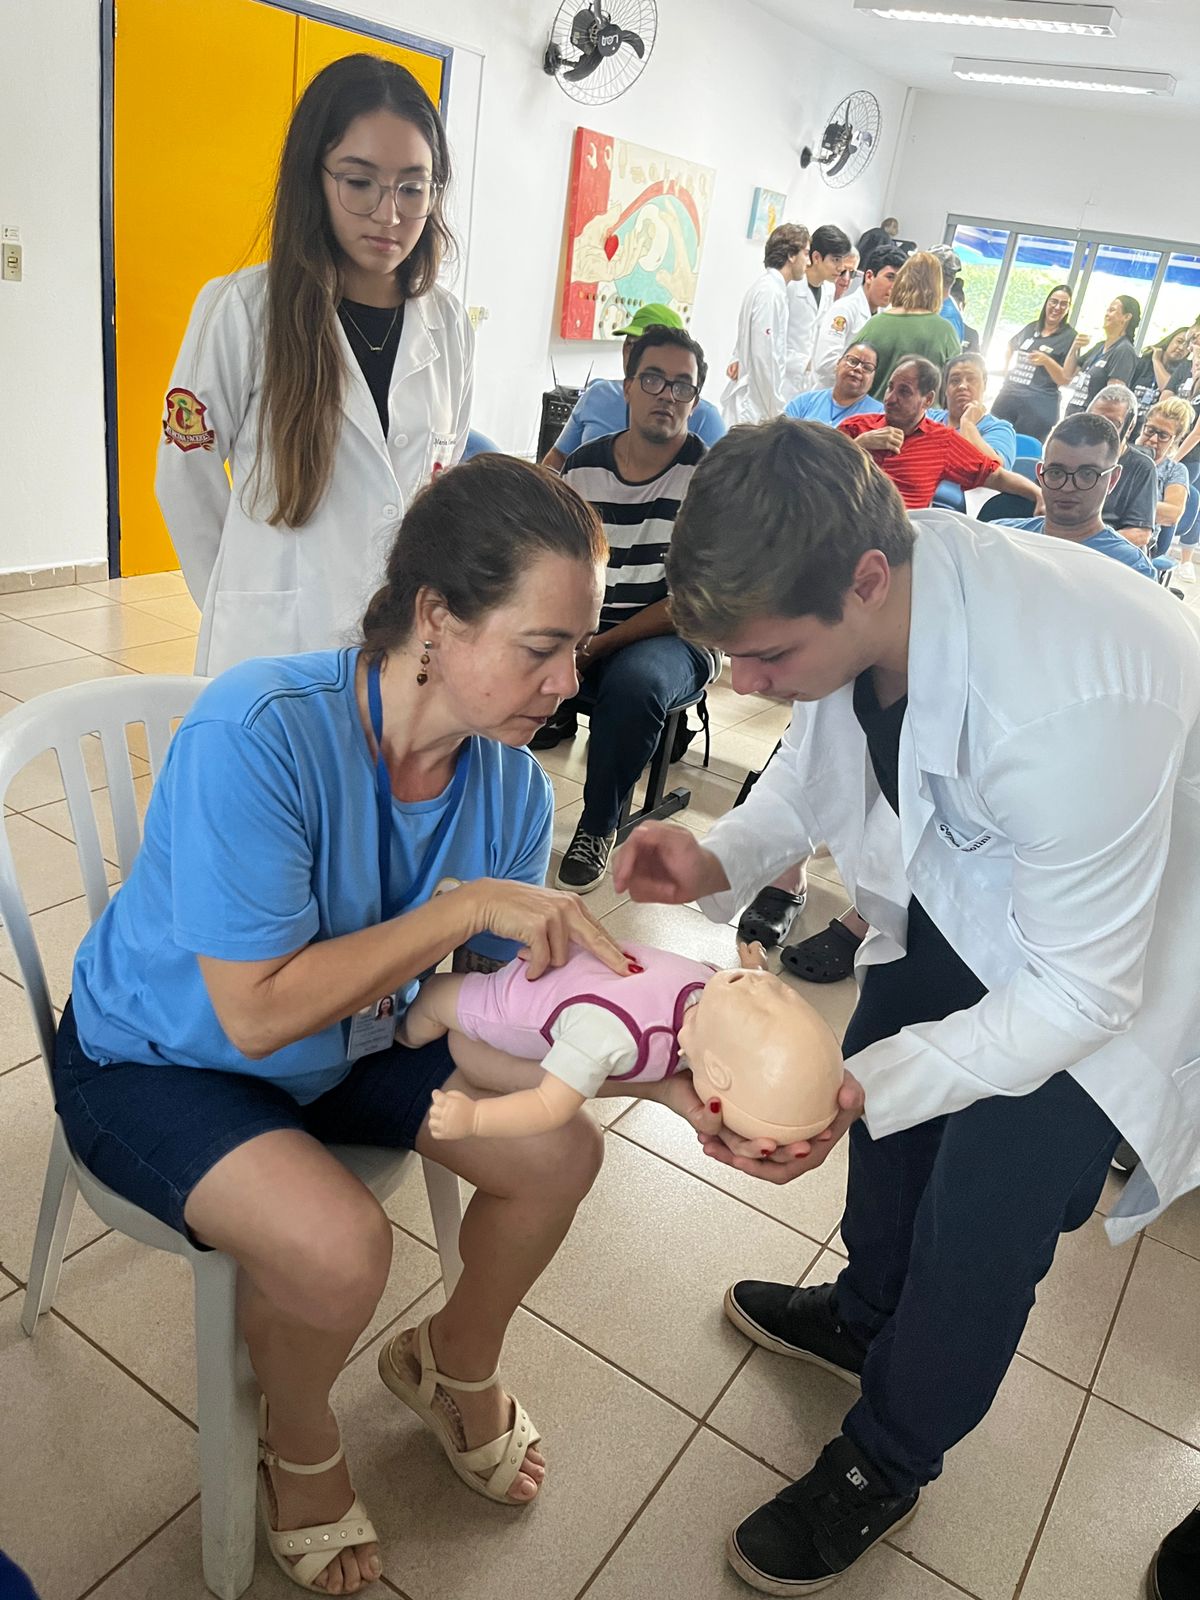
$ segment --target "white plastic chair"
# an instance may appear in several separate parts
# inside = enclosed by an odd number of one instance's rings
[[[235,1600],[252,1582],[255,1557],[255,1488],[258,1393],[235,1315],[236,1265],[230,1256],[195,1249],[185,1238],[99,1182],[72,1154],[61,1121],[56,1115],[21,1324],[30,1337],[55,1297],[76,1195],[80,1193],[104,1224],[142,1243],[185,1257],[194,1275],[203,1572],[208,1588],[223,1600]],[[95,732],[101,740],[122,880],[127,877],[141,843],[141,830],[126,739],[127,724],[144,724],[153,776],[158,777],[176,720],[184,716],[206,685],[202,678],[132,676],[71,686],[41,696],[0,718],[0,806],[16,773],[50,748],[57,753],[77,847],[90,918],[94,921],[108,903],[110,891],[80,739]],[[0,829],[0,914],[16,953],[48,1075],[53,1058],[56,1028],[44,967],[16,874],[6,825]],[[447,1292],[462,1272],[457,1243],[461,1211],[457,1178],[439,1165],[425,1162],[425,1179]],[[396,1188],[409,1153],[367,1146],[335,1146],[333,1151],[382,1201]]]

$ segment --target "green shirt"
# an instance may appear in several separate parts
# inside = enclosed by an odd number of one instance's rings
[[[877,351],[877,369],[870,393],[878,399],[883,399],[891,374],[904,356],[923,355],[941,369],[950,358],[961,353],[962,343],[952,325],[938,313],[901,314],[884,311],[874,314],[855,336],[854,343],[871,345]]]

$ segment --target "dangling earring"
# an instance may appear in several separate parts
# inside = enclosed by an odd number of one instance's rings
[[[427,669],[431,660],[429,652],[432,647],[432,641],[423,641],[423,652],[420,658],[420,669],[416,676],[416,681],[419,686],[424,686],[428,680],[428,673]]]

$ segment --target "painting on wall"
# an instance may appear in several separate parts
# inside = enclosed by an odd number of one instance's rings
[[[666,303],[687,323],[692,312],[715,175],[711,168],[581,127],[576,132],[568,200],[567,263],[562,305],[561,338],[569,340],[613,339],[644,303]]]
[[[760,187],[755,189],[747,237],[754,242],[763,243],[782,221],[786,198],[785,194]]]

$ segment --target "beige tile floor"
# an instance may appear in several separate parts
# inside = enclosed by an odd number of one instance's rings
[[[392,1280],[336,1394],[358,1484],[383,1534],[391,1591],[414,1600],[557,1600],[732,1599],[746,1592],[722,1563],[725,1530],[809,1463],[838,1425],[852,1395],[837,1379],[752,1350],[721,1318],[721,1291],[736,1274],[822,1282],[838,1272],[845,1155],[787,1189],[769,1188],[707,1161],[681,1124],[658,1108],[621,1100],[602,1103],[608,1158],[571,1236],[515,1321],[505,1371],[545,1432],[552,1477],[533,1510],[512,1516],[464,1491],[410,1415],[382,1400],[373,1365],[377,1341],[437,1303],[441,1279],[419,1172],[414,1166],[388,1208],[396,1230]],[[977,1433],[954,1450],[916,1520],[837,1588],[844,1600],[1135,1600],[1156,1541],[1200,1496],[1200,1194],[1174,1208],[1145,1239],[1111,1250],[1099,1216],[1064,1244],[994,1408]],[[29,1342],[17,1326],[49,1129],[49,1099],[10,951],[1,948],[0,971],[0,1543],[31,1570],[46,1600],[200,1600],[190,1291],[185,1266],[103,1230],[80,1205],[56,1309]],[[52,686],[130,672],[190,672],[197,615],[177,573],[0,597],[0,713]],[[11,826],[58,1004],[66,995],[73,951],[86,922],[57,772],[43,761],[10,792]],[[697,740],[682,770],[694,798],[681,820],[700,831],[729,806],[748,764],[761,765],[782,725],[780,710],[713,689],[714,764],[703,773]],[[589,902],[616,932],[732,963],[732,935],[692,910],[637,907],[605,885]],[[581,809],[585,738],[546,755],[556,794],[555,844],[564,847]],[[842,908],[841,888],[828,860],[815,863],[802,931],[815,931]],[[806,991],[839,1030],[854,1004],[849,984]],[[252,1597],[294,1594],[262,1552]],[[134,759],[141,802],[148,796],[147,767]]]

